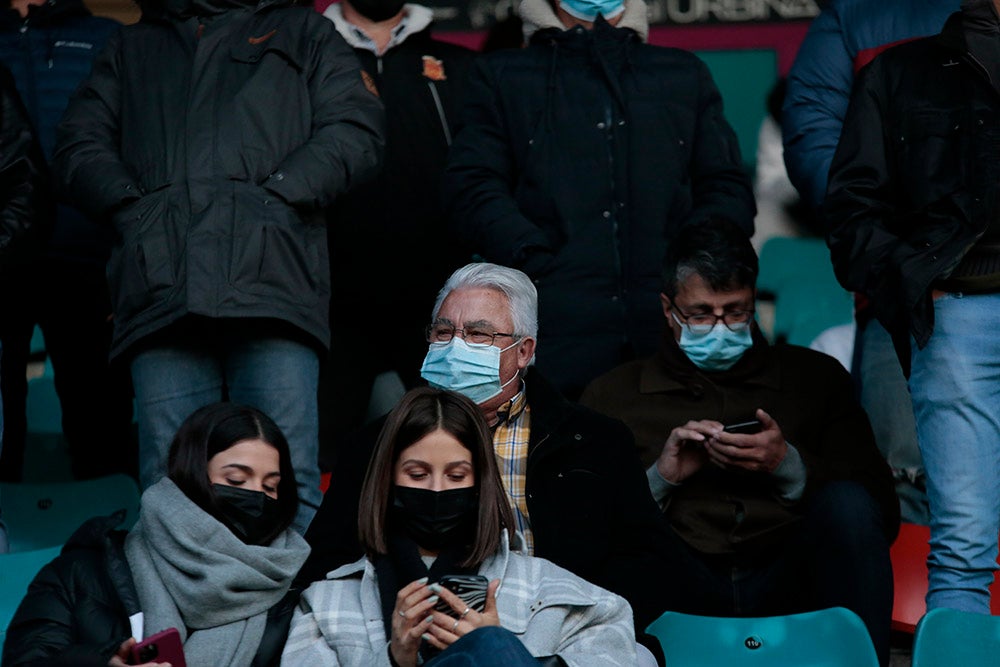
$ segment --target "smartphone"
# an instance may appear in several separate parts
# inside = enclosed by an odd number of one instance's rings
[[[755,419],[748,421],[742,422],[725,426],[723,430],[727,433],[740,434],[754,434],[759,433],[762,429],[762,423]]]
[[[138,665],[150,662],[168,662],[174,667],[186,667],[182,641],[177,628],[168,628],[136,643],[131,650],[131,665]]]
[[[489,580],[481,575],[445,575],[438,581],[439,585],[454,593],[470,608],[478,612],[484,611]],[[434,610],[459,618],[460,612],[453,609],[445,600],[441,599],[435,606]]]

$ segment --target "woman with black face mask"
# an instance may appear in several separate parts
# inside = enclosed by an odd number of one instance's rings
[[[515,526],[497,465],[489,429],[479,408],[464,396],[443,390],[420,388],[408,392],[387,418],[371,461],[360,498],[359,535],[367,557],[328,573],[326,580],[313,583],[301,596],[282,657],[282,665],[382,667],[448,667],[473,664],[479,667],[512,667],[550,665],[623,667],[637,663],[631,610],[625,600],[545,560],[520,553],[520,536],[509,531]],[[465,601],[449,589],[447,581],[460,576],[475,590],[478,577],[479,596]]]
[[[115,529],[125,514],[90,519],[72,536],[61,554],[37,575],[8,628],[2,661],[5,666],[35,664],[125,666],[135,641],[172,627],[179,631],[187,664],[238,667],[277,664],[285,633],[268,619],[282,602],[310,549],[301,536],[290,528],[297,511],[298,495],[287,441],[272,419],[257,409],[229,403],[216,403],[197,410],[183,424],[171,444],[167,476],[143,492],[139,519],[128,533]],[[154,659],[147,666],[162,664]]]

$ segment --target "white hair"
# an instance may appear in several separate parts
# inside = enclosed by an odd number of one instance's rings
[[[491,289],[503,293],[508,299],[515,337],[537,337],[537,290],[529,277],[520,270],[485,262],[477,262],[466,265],[452,273],[438,294],[432,313],[432,322],[437,319],[442,303],[451,292],[460,289]]]

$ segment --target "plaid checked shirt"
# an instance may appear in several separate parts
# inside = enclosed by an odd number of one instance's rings
[[[530,408],[527,404],[523,384],[522,390],[505,405],[499,408],[497,413],[500,420],[494,431],[494,449],[503,483],[514,512],[518,531],[522,536],[528,554],[533,554],[533,540],[526,498],[526,471],[530,430]]]

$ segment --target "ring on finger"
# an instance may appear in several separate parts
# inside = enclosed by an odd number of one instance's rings
[[[459,625],[460,619],[456,619],[454,624],[451,630],[454,633]]]
[[[468,607],[466,607],[464,611],[461,614],[459,618],[464,620],[465,616],[472,610]]]
[[[400,610],[397,612],[399,616],[405,619],[407,618],[406,614],[404,611]]]

